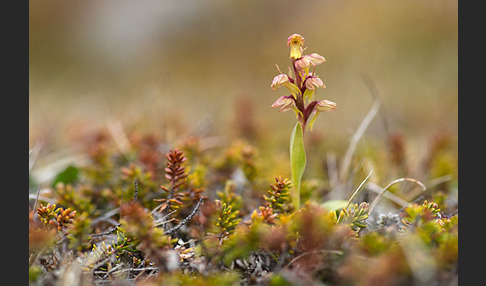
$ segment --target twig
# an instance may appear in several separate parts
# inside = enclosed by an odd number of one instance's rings
[[[165,231],[165,234],[171,235],[177,231],[179,229],[193,218],[197,212],[203,200],[203,198],[201,197],[191,213],[183,220],[176,226],[172,228]]]
[[[136,177],[134,180],[134,187],[135,189],[134,194],[133,201],[136,201],[138,196],[138,182]]]
[[[100,233],[94,234],[89,235],[92,237],[94,237],[103,236],[111,234],[115,232],[116,232],[116,231],[121,225],[121,223],[118,223],[115,227],[110,230]]]
[[[120,211],[119,207],[109,211],[103,215],[98,217],[94,219],[93,220],[90,225],[93,226],[98,223],[102,221],[105,221],[110,223],[114,225],[116,225],[118,222],[112,219],[110,219],[110,217],[119,213]]]
[[[55,204],[56,202],[56,200],[42,196],[36,196],[36,194],[29,194],[29,200],[37,200],[37,199],[44,202],[52,204]]]
[[[423,191],[427,190],[426,189],[426,186],[422,183],[417,180],[410,178],[400,178],[389,183],[383,190],[375,199],[370,206],[368,214],[372,214],[371,213],[378,202],[387,190],[393,185],[400,182],[407,181],[413,182],[417,184],[422,187]]]
[[[449,214],[445,215],[443,215],[447,218],[449,218],[457,214],[458,214],[458,209],[455,210]]]
[[[178,210],[174,210],[169,213],[165,215],[161,218],[154,222],[154,227],[157,227],[163,224],[165,224],[175,219],[173,218],[169,220],[164,220],[168,217],[177,211]],[[155,213],[154,212],[153,210],[151,214]],[[155,208],[154,210],[156,210]]]
[[[91,270],[92,275],[93,275],[95,270],[102,266],[109,261],[110,261],[111,257],[107,257],[101,260],[98,260],[97,264],[93,266],[93,268]]]
[[[287,243],[285,243],[285,245],[283,249],[282,254],[276,266],[273,270],[274,273],[278,273],[282,268],[284,264],[286,259],[287,259],[289,247]]]
[[[140,271],[159,270],[159,268],[155,267],[136,268],[129,268],[117,269],[121,267],[116,267],[107,272],[103,271],[95,271],[95,274],[108,274],[106,275],[113,274],[117,274],[125,272]]]
[[[339,255],[343,255],[343,252],[339,250],[331,250],[324,249],[320,250],[315,250],[303,253],[291,260],[285,267],[287,268],[296,261],[305,256],[312,254],[324,254],[326,253]]]

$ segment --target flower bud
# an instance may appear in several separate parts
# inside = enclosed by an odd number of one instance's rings
[[[318,54],[314,53],[310,55],[308,55],[302,56],[302,57],[296,60],[294,65],[297,70],[301,73],[308,73],[309,71],[310,66],[316,66],[325,62],[326,61],[324,57]]]
[[[280,88],[284,83],[289,82],[289,79],[287,75],[285,74],[280,74],[276,76],[275,76],[273,80],[271,85],[272,89],[272,90],[276,90]]]
[[[318,111],[323,112],[328,111],[332,111],[336,109],[337,109],[336,104],[337,103],[327,100],[322,100],[318,101],[315,107]]]
[[[280,107],[279,113],[280,112],[284,112],[290,110],[295,106],[295,102],[292,96],[283,96],[279,98],[272,104],[271,108],[272,107]]]
[[[295,97],[297,97],[301,92],[299,88],[294,84],[290,82],[289,77],[285,74],[278,74],[273,80],[271,85],[272,89],[272,90],[276,90],[283,86]]]
[[[320,78],[313,76],[311,76],[306,79],[305,84],[306,88],[310,90],[314,90],[315,88],[320,87],[325,88],[325,86],[323,82]]]
[[[326,59],[322,56],[316,53],[313,53],[309,55],[304,56],[309,60],[309,61],[311,64],[315,66],[323,63],[326,62]]]
[[[310,60],[306,57],[308,56],[303,56],[295,61],[294,65],[297,71],[302,74],[303,73],[308,72],[309,68],[311,64]]]

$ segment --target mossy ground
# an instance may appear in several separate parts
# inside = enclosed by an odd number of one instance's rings
[[[254,140],[237,138],[229,143],[210,148],[204,148],[205,137],[189,136],[172,145],[153,134],[126,133],[128,148],[121,150],[110,132],[100,130],[87,137],[80,149],[84,159],[59,168],[50,179],[51,185],[36,184],[33,168],[31,186],[40,186],[39,191],[31,193],[29,215],[29,280],[34,285],[49,285],[53,283],[79,283],[85,285],[125,282],[140,285],[371,285],[418,285],[450,282],[457,278],[458,261],[457,178],[454,156],[454,139],[446,134],[430,142],[431,153],[419,164],[411,165],[404,151],[406,141],[399,135],[383,142],[381,147],[368,145],[368,149],[358,148],[344,177],[333,178],[333,166],[326,156],[314,156],[307,167],[302,186],[302,208],[296,211],[291,205],[289,193],[292,189],[288,179],[288,159],[272,158],[272,149]],[[420,179],[427,188],[424,192],[418,185],[405,181],[392,186],[370,214],[369,206],[386,184],[407,174],[421,174]],[[343,205],[369,173],[371,167],[373,173],[347,208]],[[307,141],[310,152],[317,152],[318,144]],[[343,160],[337,156],[337,166]]]

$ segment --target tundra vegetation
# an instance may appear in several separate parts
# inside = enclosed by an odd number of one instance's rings
[[[128,144],[122,149],[115,135],[105,130],[95,131],[81,143],[87,158],[84,164],[72,164],[57,172],[50,185],[38,185],[36,192],[29,196],[29,280],[32,285],[327,285],[448,285],[457,281],[458,252],[457,160],[454,156],[454,138],[448,134],[441,134],[430,141],[428,154],[420,164],[412,167],[407,161],[406,140],[398,134],[391,134],[385,141],[384,148],[378,147],[359,154],[356,145],[381,106],[378,97],[350,139],[346,152],[339,156],[323,156],[307,137],[312,133],[316,117],[323,112],[339,112],[339,102],[316,98],[326,86],[315,69],[327,60],[317,53],[306,54],[305,38],[297,33],[288,38],[290,65],[288,73],[277,72],[270,89],[289,92],[277,98],[272,107],[295,112],[296,123],[290,136],[288,161],[273,157],[272,148],[260,148],[254,128],[245,128],[254,123],[243,116],[238,123],[252,140],[237,138],[220,148],[208,148],[204,137],[188,136],[173,146],[153,134],[142,134],[132,131],[122,134]],[[428,181],[421,181],[406,175],[421,172]],[[377,95],[371,79],[364,77],[371,92]],[[313,155],[325,160],[309,160]],[[385,182],[391,173],[397,176]],[[33,150],[29,159],[36,160]]]

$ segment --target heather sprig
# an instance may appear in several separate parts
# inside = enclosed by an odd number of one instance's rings
[[[348,207],[349,208],[343,208],[339,213],[337,217],[337,224],[349,224],[352,230],[358,233],[361,229],[366,228],[366,221],[368,218],[369,204],[363,201],[358,207],[357,203]]]
[[[278,212],[283,213],[289,210],[290,204],[290,194],[289,189],[293,186],[290,180],[286,178],[280,176],[275,178],[276,183],[271,185],[268,191],[268,195],[263,195],[266,202],[269,207]]]
[[[220,200],[216,200],[217,212],[216,216],[213,220],[213,224],[216,228],[215,232],[219,240],[220,244],[231,234],[233,233],[236,227],[240,223],[241,219],[239,216],[239,209],[241,205],[242,201],[241,196],[235,194],[235,183],[231,181],[227,181],[223,192],[216,192]]]
[[[37,212],[39,216],[39,219],[45,224],[49,224],[49,221],[56,218],[56,216],[60,209],[56,209],[56,204],[52,204],[52,206],[49,202],[45,207],[42,203],[38,209],[37,207]]]
[[[51,225],[55,227],[60,231],[61,231],[67,227],[67,225],[72,224],[74,220],[75,214],[76,216],[76,211],[74,211],[69,208],[65,209],[61,207],[56,209],[56,205],[54,204],[52,205],[48,203],[45,207],[41,204],[37,211],[39,217],[42,222],[47,225],[47,224]]]
[[[162,212],[169,210],[175,210],[182,206],[183,202],[184,192],[179,192],[179,188],[186,183],[188,175],[183,164],[187,160],[182,151],[178,149],[172,149],[167,155],[167,167],[163,170],[165,170],[165,177],[169,182],[169,186],[167,187],[163,185],[161,187],[164,191],[168,193],[166,198],[158,199],[154,199],[154,201],[163,202],[162,206],[161,206],[159,211]]]

